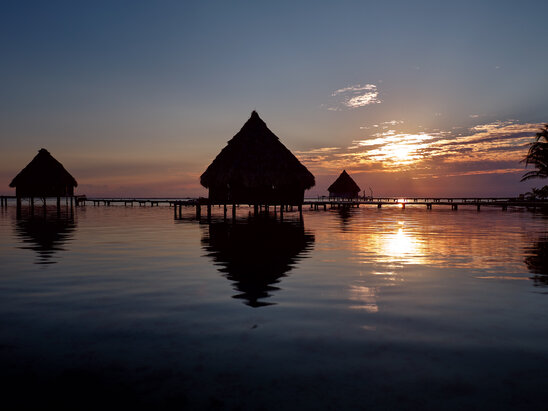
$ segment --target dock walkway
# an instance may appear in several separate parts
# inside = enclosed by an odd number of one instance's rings
[[[308,207],[312,210],[324,210],[338,208],[356,208],[362,206],[375,206],[379,208],[386,206],[396,206],[402,208],[413,206],[426,206],[427,209],[431,209],[435,206],[450,206],[453,211],[463,206],[474,207],[480,212],[481,207],[497,207],[505,211],[510,207],[521,207],[530,209],[543,208],[548,208],[548,201],[506,197],[375,197],[362,197],[350,199],[329,197],[306,198],[302,205],[265,205],[249,204],[248,206],[254,208],[256,213],[263,210],[269,212],[271,206],[274,212],[279,211],[282,216],[285,211],[293,211],[294,207],[301,213],[303,206]],[[196,217],[200,219],[202,206],[206,206],[208,219],[211,215],[211,209],[216,206],[223,207],[225,218],[230,205],[232,209],[232,215],[235,216],[239,204],[210,203],[207,198],[162,198],[128,197],[123,198],[74,196],[76,207],[88,204],[108,206],[115,205],[133,206],[137,205],[141,207],[148,206],[153,207],[163,205],[173,207],[175,217],[182,215],[182,207],[196,207]],[[15,196],[0,196],[0,204],[2,208],[8,206],[8,199],[15,199]]]

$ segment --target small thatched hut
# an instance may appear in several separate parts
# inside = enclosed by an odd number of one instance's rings
[[[359,196],[360,188],[345,170],[344,170],[335,181],[328,189],[330,197],[345,198],[355,198]]]
[[[76,180],[66,170],[61,163],[56,160],[46,149],[42,148],[34,158],[12,181],[9,186],[16,188],[16,195],[18,198],[25,197],[64,197],[73,196],[74,192],[74,188],[77,184]]]
[[[308,170],[279,140],[277,136],[269,130],[264,122],[254,110],[250,118],[241,129],[228,143],[201,176],[200,181],[203,186],[209,189],[209,199],[211,203],[241,203],[265,205],[283,204],[288,205],[301,205],[304,199],[304,191],[315,185],[315,178]]]

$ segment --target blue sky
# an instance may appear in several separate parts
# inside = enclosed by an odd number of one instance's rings
[[[310,194],[321,194],[343,168],[347,168],[363,188],[371,186],[378,195],[514,195],[546,182],[519,183],[528,139],[548,117],[548,44],[544,21],[548,4],[542,1],[414,2],[399,1],[367,2],[212,2],[140,1],[48,2],[3,2],[0,24],[0,85],[1,193],[10,194],[9,180],[44,146],[79,180],[79,193],[119,195],[205,195],[197,179],[226,142],[239,130],[254,108],[280,138],[317,176],[317,185]]]

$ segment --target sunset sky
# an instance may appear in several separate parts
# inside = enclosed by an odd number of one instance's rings
[[[513,196],[548,183],[541,180],[519,183],[525,169],[521,162],[535,133],[548,118],[548,36],[546,30],[547,1],[526,1],[256,1],[102,1],[84,2],[54,1],[3,1],[0,16],[0,140],[0,194],[14,194],[7,184],[44,146],[79,181],[78,194],[119,196],[190,196],[207,195],[198,178],[230,138],[237,133],[254,109],[279,138],[316,175],[316,185],[307,195],[321,195],[344,168],[362,188],[378,196]]]

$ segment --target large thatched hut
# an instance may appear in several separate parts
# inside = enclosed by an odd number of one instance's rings
[[[361,189],[344,169],[343,171],[335,181],[334,183],[330,185],[328,189],[330,197],[343,198],[357,198]]]
[[[12,181],[9,186],[16,188],[16,195],[18,198],[25,197],[33,198],[34,197],[66,197],[73,196],[77,183],[73,176],[68,173],[61,163],[56,160],[46,149],[42,148],[34,158]]]
[[[254,110],[250,118],[241,129],[227,144],[201,176],[200,181],[203,186],[209,189],[209,203],[241,203],[265,205],[283,204],[288,205],[301,205],[304,199],[304,191],[315,185],[315,178],[308,170],[280,141]]]

